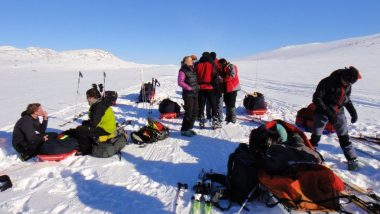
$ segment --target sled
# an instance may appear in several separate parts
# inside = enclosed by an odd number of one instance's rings
[[[76,154],[77,150],[73,150],[67,153],[58,154],[44,155],[37,155],[37,158],[41,161],[60,161],[65,159],[71,156]]]
[[[173,119],[178,117],[180,115],[176,113],[161,113],[160,115],[160,119]]]
[[[297,114],[295,123],[299,128],[306,132],[312,132],[313,122],[313,114],[315,110],[315,104],[311,103],[307,108],[303,108],[298,111]],[[335,133],[335,130],[332,124],[331,123],[327,123],[323,132],[323,134],[327,134],[326,135],[330,134]]]

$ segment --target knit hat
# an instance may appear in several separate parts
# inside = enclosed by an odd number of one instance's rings
[[[348,67],[350,68],[345,68],[341,76],[342,79],[352,84],[354,84],[357,80],[362,78],[360,73],[358,69],[357,69],[353,66]]]

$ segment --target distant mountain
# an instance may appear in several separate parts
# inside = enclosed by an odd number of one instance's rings
[[[20,49],[10,46],[0,46],[0,69],[4,68],[11,69],[25,68],[30,69],[53,69],[57,70],[76,69],[89,70],[96,69],[94,70],[107,69],[118,69],[136,67],[145,67],[145,65],[140,65],[129,61],[125,61],[106,51],[97,49],[88,49],[65,51],[60,52],[50,49],[45,48],[31,47],[24,49]]]

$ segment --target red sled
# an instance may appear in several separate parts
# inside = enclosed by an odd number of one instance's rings
[[[265,115],[263,114],[267,113],[268,109],[267,108],[267,104],[265,101],[265,107],[262,109],[256,109],[252,110],[246,109],[247,113],[251,115]]]
[[[41,161],[60,161],[65,159],[68,158],[68,157],[76,154],[77,150],[73,150],[67,153],[58,154],[46,155],[37,155],[37,158]]]
[[[160,119],[172,119],[177,118],[179,114],[177,113],[161,113],[160,115]]]
[[[296,125],[301,128],[305,131],[307,132],[311,132],[312,131],[313,123],[313,115],[315,111],[316,107],[314,103],[311,103],[305,108],[300,109],[297,113],[296,120]],[[324,130],[323,134],[330,134],[335,132],[335,130],[332,124],[331,123],[327,123]]]

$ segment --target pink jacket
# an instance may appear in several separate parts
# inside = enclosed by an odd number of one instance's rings
[[[185,80],[186,76],[184,72],[183,71],[179,71],[178,78],[178,85],[185,90],[190,91],[192,91],[192,87],[185,83]]]

